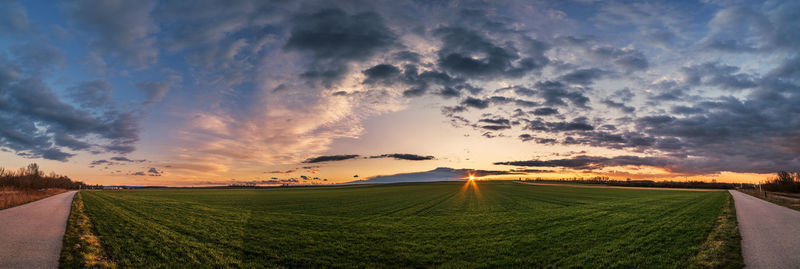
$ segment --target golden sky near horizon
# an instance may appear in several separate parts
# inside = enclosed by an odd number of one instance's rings
[[[328,184],[405,173],[428,172],[440,167],[480,170],[491,178],[561,178],[607,176],[616,179],[682,180],[757,182],[771,178],[776,171],[800,169],[800,60],[796,1],[671,2],[451,1],[424,4],[412,1],[317,1],[205,3],[188,6],[155,0],[125,2],[79,1],[54,8],[46,1],[9,1],[0,4],[0,153],[0,167],[15,169],[36,161],[41,167],[91,184],[187,186],[239,183],[274,184]]]

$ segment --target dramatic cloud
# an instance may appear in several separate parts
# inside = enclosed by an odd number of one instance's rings
[[[168,83],[160,82],[141,82],[137,83],[137,87],[146,95],[146,100],[143,104],[153,104],[159,102],[166,94],[169,89],[170,85]]]
[[[366,60],[376,53],[395,44],[396,36],[384,23],[383,19],[379,14],[372,12],[367,12],[350,15],[339,9],[326,9],[314,13],[298,15],[294,20],[290,38],[286,42],[285,48],[289,50],[297,50],[308,54],[312,58],[313,63],[306,72],[302,74],[303,77],[320,80],[329,85],[342,77],[348,70],[348,62]]]
[[[393,158],[399,160],[412,160],[416,161],[423,160],[432,160],[436,157],[432,156],[427,156],[412,154],[405,154],[396,153],[392,154],[385,154],[374,156],[369,157],[372,158]]]
[[[0,122],[4,127],[0,134],[0,146],[8,148],[25,157],[65,161],[75,154],[63,151],[64,148],[75,150],[90,150],[128,153],[134,151],[132,144],[138,140],[138,116],[132,112],[118,112],[114,110],[89,110],[75,107],[59,99],[52,90],[39,79],[20,77],[14,80],[3,83],[0,95]],[[100,139],[87,140],[87,137],[96,137]]]
[[[502,48],[487,40],[479,33],[467,29],[455,27],[447,27],[434,30],[433,35],[442,39],[443,45],[438,52],[438,63],[444,70],[460,75],[472,77],[520,77],[531,71],[542,68],[547,62],[547,58],[522,58],[514,47]]]
[[[330,155],[328,156],[321,156],[310,158],[302,162],[303,163],[316,163],[323,162],[338,161],[347,160],[359,157],[359,155]]]
[[[514,161],[504,162],[496,162],[495,165],[506,165],[532,167],[559,167],[577,169],[598,169],[606,167],[627,166],[648,166],[663,167],[669,164],[665,160],[658,158],[631,156],[603,157],[592,156],[577,156],[565,159],[543,160]]]
[[[126,157],[118,156],[117,157],[113,157],[109,158],[113,161],[124,162],[132,163],[133,162],[139,163],[147,161],[145,160],[133,160]]]
[[[126,173],[215,182],[267,171],[296,173],[295,182],[315,182],[315,175],[339,181],[357,172],[364,178],[375,176],[357,168],[371,161],[343,162],[354,167],[346,172],[294,167],[299,163],[320,163],[376,157],[404,160],[431,160],[414,165],[448,162],[448,166],[486,165],[497,156],[525,160],[530,152],[586,151],[581,156],[529,162],[544,167],[597,170],[617,166],[653,166],[678,174],[761,173],[800,168],[800,57],[796,56],[800,41],[800,4],[796,1],[605,2],[601,1],[488,2],[328,1],[203,1],[190,4],[159,1],[73,1],[50,11],[28,1],[0,2],[0,151],[10,156],[66,161],[76,156],[93,166],[140,164],[127,156],[145,157],[155,170]],[[427,152],[437,157],[409,154],[319,156],[331,152],[397,152],[395,139],[413,139],[411,150]],[[252,177],[251,183],[283,184],[287,178],[266,179]],[[440,169],[432,172],[438,176],[461,176],[465,171]],[[609,150],[620,157],[599,156]],[[385,173],[403,172],[400,165]]]
[[[68,89],[71,99],[85,108],[94,108],[101,107],[105,105],[108,105],[111,100],[113,86],[108,82],[104,80],[96,80],[92,81],[82,82]]]
[[[23,34],[31,30],[31,27],[24,7],[20,3],[13,1],[4,1],[0,3],[0,34],[15,35]]]
[[[150,13],[157,3],[149,0],[132,2],[122,1],[82,0],[71,3],[67,8],[73,20],[93,33],[95,37],[91,43],[92,47],[107,58],[114,60],[118,60],[136,67],[144,67],[156,63],[160,51],[155,47],[156,41],[154,35],[158,30],[157,24],[153,22]]]

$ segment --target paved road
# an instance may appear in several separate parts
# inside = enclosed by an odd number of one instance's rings
[[[37,201],[8,209],[0,210],[0,268],[57,268],[64,234],[73,196],[76,191],[71,191]]]
[[[800,268],[800,212],[765,201],[737,191],[730,191],[735,201],[737,216],[740,232],[742,236],[742,250],[746,268],[769,268],[773,269],[788,268]]]

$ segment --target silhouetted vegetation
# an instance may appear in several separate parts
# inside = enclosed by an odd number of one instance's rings
[[[20,189],[9,187],[0,187],[0,209],[8,208],[20,205],[37,200],[57,194],[62,193],[66,191],[65,189],[54,188],[42,189],[38,190],[32,189]]]
[[[761,186],[763,190],[775,192],[783,192],[800,193],[800,173],[796,173],[792,174],[788,172],[784,171],[777,172],[777,177],[769,181]]]
[[[695,181],[664,181],[642,180],[633,180],[629,179],[623,180],[616,180],[603,176],[596,176],[598,177],[586,178],[567,178],[552,180],[539,178],[533,179],[527,179],[523,181],[542,182],[571,183],[582,184],[594,184],[614,186],[637,187],[677,188],[691,188],[714,189],[732,189],[746,185],[753,185],[751,184],[726,183]]]
[[[46,175],[35,162],[27,166],[16,171],[8,170],[4,168],[0,168],[0,187],[23,189],[46,189],[50,188],[69,189],[77,189],[102,188],[102,186],[96,185],[87,185],[79,181],[72,181],[69,177],[52,173]]]

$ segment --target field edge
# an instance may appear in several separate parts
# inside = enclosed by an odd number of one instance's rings
[[[65,189],[51,188],[52,192],[45,193],[43,196],[37,196],[33,198],[27,197],[22,199],[25,199],[20,202],[10,202],[0,201],[0,210],[8,209],[24,205],[41,200],[47,198],[63,193],[67,192],[69,190]],[[34,191],[32,190],[20,190],[23,191]],[[8,198],[2,198],[5,199],[10,199]]]
[[[93,224],[85,211],[85,207],[80,191],[74,197],[71,205],[71,209],[63,241],[61,253],[59,261],[59,268],[117,268],[116,264],[109,258],[95,233]]]
[[[730,193],[727,193],[726,199],[723,211],[717,219],[714,227],[705,242],[700,245],[698,254],[692,257],[689,268],[744,268],[744,263],[741,248],[741,236],[739,232],[735,204]]]
[[[768,202],[784,207],[798,211],[800,211],[800,205],[793,204],[789,203],[782,199],[777,199],[770,197],[769,197],[762,195],[762,192],[758,191],[742,189],[740,189],[736,191],[755,197]]]

